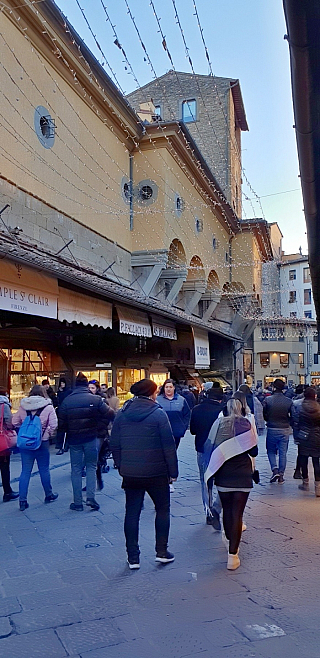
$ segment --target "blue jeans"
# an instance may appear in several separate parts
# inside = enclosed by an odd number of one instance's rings
[[[82,505],[83,501],[82,496],[82,470],[83,466],[86,466],[86,499],[91,500],[95,498],[97,458],[98,454],[97,439],[90,440],[91,441],[74,445],[70,445],[71,474],[71,478],[73,490],[74,502],[77,505]]]
[[[50,496],[52,494],[52,490],[49,466],[50,458],[49,445],[49,441],[43,441],[37,450],[26,450],[22,449],[20,450],[22,466],[22,469],[19,482],[19,495],[20,501],[26,501],[31,473],[33,468],[34,462],[36,461],[38,467],[42,485],[46,496]]]
[[[213,504],[209,504],[209,494],[207,485],[204,480],[204,474],[207,467],[207,461],[204,453],[197,452],[197,460],[199,471],[201,487],[203,505],[204,507],[204,511],[206,515],[210,514],[210,507],[216,510],[217,513],[220,514],[222,509],[220,500],[219,493],[217,493],[216,498]]]
[[[266,447],[269,461],[272,471],[278,469],[280,474],[284,474],[286,466],[286,457],[288,448],[289,440],[289,436],[280,430],[276,429],[268,428],[267,430],[266,443]],[[279,466],[277,463],[277,452],[279,455]]]

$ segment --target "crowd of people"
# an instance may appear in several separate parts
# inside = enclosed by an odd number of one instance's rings
[[[275,379],[271,391],[253,391],[244,383],[234,394],[230,388],[224,391],[217,381],[204,382],[201,392],[168,378],[159,389],[151,379],[144,379],[131,386],[132,397],[121,408],[115,390],[95,380],[89,381],[81,371],[76,377],[74,389],[69,387],[65,378],[60,378],[56,393],[48,380],[34,386],[27,397],[22,398],[18,411],[13,415],[5,389],[0,388],[0,464],[4,503],[19,498],[20,511],[25,511],[29,506],[27,498],[31,473],[36,460],[44,493],[45,505],[54,502],[58,497],[51,485],[49,444],[54,436],[58,455],[70,450],[71,476],[73,500],[70,505],[71,511],[80,512],[84,510],[83,491],[86,505],[96,512],[100,507],[95,497],[96,487],[103,489],[102,471],[108,457],[112,455],[122,480],[125,497],[124,529],[129,569],[140,568],[139,523],[145,492],[149,494],[155,506],[156,561],[164,564],[175,560],[168,548],[170,521],[170,493],[178,476],[178,447],[188,428],[194,436],[205,521],[217,531],[221,530],[220,516],[222,511],[223,528],[220,536],[228,551],[227,568],[234,571],[240,565],[239,548],[242,532],[247,528],[243,522],[243,513],[254,482],[259,482],[259,474],[255,467],[259,438],[266,428],[266,448],[271,470],[270,483],[284,484],[289,437],[292,433],[298,447],[296,465],[293,477],[300,480],[299,490],[309,491],[308,458],[312,458],[316,496],[320,498],[320,407],[315,389],[309,386],[298,386],[295,391],[287,389],[282,379]],[[10,456],[14,443],[14,434],[21,457],[21,471],[18,493],[13,490],[10,483]],[[7,439],[7,447],[3,450],[3,443]],[[85,473],[85,488],[81,484]]]

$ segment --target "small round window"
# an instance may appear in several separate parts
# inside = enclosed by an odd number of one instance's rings
[[[153,191],[151,186],[149,185],[145,185],[140,188],[140,198],[144,201],[146,201],[152,198],[153,194]]]
[[[37,136],[40,142],[44,148],[50,149],[54,145],[55,137],[55,125],[54,121],[49,112],[44,106],[38,106],[35,111],[34,116],[34,125]]]
[[[144,180],[139,183],[137,190],[137,197],[138,201],[144,205],[150,205],[155,202],[157,198],[158,190],[157,185],[151,180]]]
[[[122,179],[121,184],[121,192],[123,200],[128,204],[129,204],[131,199],[133,195],[132,186],[128,177],[124,176]]]

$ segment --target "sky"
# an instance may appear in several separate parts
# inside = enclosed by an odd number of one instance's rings
[[[244,217],[263,217],[269,222],[277,222],[283,234],[283,248],[286,253],[307,252],[307,241],[299,174],[293,116],[288,42],[284,38],[286,28],[281,0],[177,0],[152,0],[176,70],[192,73],[175,15],[175,4],[195,72],[201,74],[209,74],[209,68],[196,17],[194,3],[197,8],[214,75],[239,79],[250,132],[242,132],[242,165],[251,187],[244,184],[243,191],[252,201],[244,201]],[[163,75],[172,67],[162,44],[162,38],[149,0],[56,0],[58,5],[114,81],[113,73],[124,93],[128,93],[154,79],[154,75],[147,61],[128,11],[129,6],[157,76]],[[87,20],[112,70],[109,69],[80,10],[83,9]],[[124,49],[134,72],[130,71],[122,53],[114,43],[116,36]]]

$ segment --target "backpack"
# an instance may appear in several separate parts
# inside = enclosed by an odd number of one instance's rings
[[[18,432],[17,442],[17,446],[19,449],[32,450],[36,450],[40,447],[42,439],[42,426],[41,421],[39,417],[43,409],[44,408],[38,409],[34,415],[28,410],[27,415],[22,423]]]

